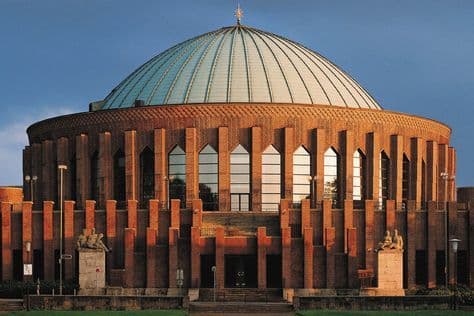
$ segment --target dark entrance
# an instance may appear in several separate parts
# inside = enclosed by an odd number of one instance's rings
[[[201,255],[201,282],[200,287],[203,288],[213,288],[214,284],[213,273],[212,268],[215,264],[215,256],[216,255],[213,254],[209,255]]]
[[[282,288],[282,262],[281,255],[267,255],[266,260],[267,284],[267,288]]]
[[[257,288],[257,257],[254,255],[225,255],[225,287],[230,288]]]

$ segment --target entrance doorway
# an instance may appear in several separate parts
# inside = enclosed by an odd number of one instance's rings
[[[230,288],[257,288],[257,256],[253,255],[225,255],[225,287]]]
[[[267,255],[266,260],[267,284],[267,288],[282,288],[282,262],[281,255]]]
[[[203,288],[213,288],[214,284],[214,278],[212,268],[215,264],[215,256],[216,255],[213,254],[209,255],[201,255],[201,282],[200,287]]]

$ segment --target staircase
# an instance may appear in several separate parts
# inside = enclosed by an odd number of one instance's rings
[[[240,302],[238,303],[247,302],[280,302],[280,303],[284,302],[282,295],[282,289],[266,289],[244,288],[228,288],[224,289],[216,289],[215,301],[220,302]],[[202,288],[199,291],[199,301],[204,302],[212,302],[214,299],[214,289]]]
[[[234,315],[232,314],[259,315],[265,314],[272,315],[293,315],[293,307],[291,304],[284,302],[246,302],[245,304],[241,302],[193,302],[189,304],[189,311],[190,315]]]
[[[0,312],[6,312],[15,311],[19,311],[24,309],[23,304],[23,299],[0,299]]]

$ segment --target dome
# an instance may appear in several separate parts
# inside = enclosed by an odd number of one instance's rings
[[[208,103],[289,103],[327,105],[353,108],[382,109],[377,103],[358,83],[339,68],[319,54],[297,43],[277,35],[245,26],[238,25],[219,29],[193,38],[176,45],[154,57],[137,69],[117,86],[101,103],[98,109],[109,109],[133,107],[136,100],[142,100],[144,105],[162,105]]]

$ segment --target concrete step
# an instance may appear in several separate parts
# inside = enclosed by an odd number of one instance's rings
[[[293,311],[293,307],[291,304],[282,302],[245,302],[247,303],[239,302],[193,302],[189,304],[189,310],[191,314],[198,312],[201,313],[224,313],[227,315],[230,313],[245,313],[246,315],[252,313],[259,314],[276,313],[291,314]]]
[[[216,290],[216,301],[229,302],[284,302],[281,289],[251,289],[247,288],[245,289],[239,288],[235,289],[231,288],[223,289]],[[199,294],[199,301],[214,301],[214,289],[200,289]]]
[[[0,299],[0,311],[19,311],[24,309],[23,304],[23,299]]]

